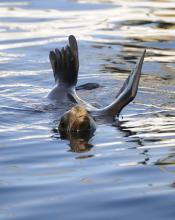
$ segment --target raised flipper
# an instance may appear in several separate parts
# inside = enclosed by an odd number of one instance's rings
[[[131,94],[130,95],[130,100],[129,102],[133,100],[135,97],[137,93],[139,81],[140,79],[141,73],[144,57],[145,57],[146,49],[143,51],[143,53],[135,68],[128,77],[124,83],[122,87],[119,91],[116,97],[117,99],[119,95],[120,97],[120,94],[126,90],[130,90]]]
[[[57,97],[59,97],[60,90],[57,88],[61,87],[67,94],[70,99],[74,102],[78,104],[82,104],[88,108],[94,109],[91,105],[80,99],[77,95],[75,91],[75,89],[79,90],[80,89],[93,89],[99,87],[99,84],[92,83],[86,84],[83,85],[76,88],[75,87],[77,83],[78,73],[79,68],[78,47],[76,39],[73,35],[70,35],[69,38],[69,45],[68,45],[60,50],[59,49],[55,49],[55,51],[50,51],[49,57],[50,61],[53,71],[56,84],[57,84],[51,92],[50,92],[48,97],[52,99],[57,99]]]
[[[53,70],[55,81],[57,83],[62,84],[67,87],[72,87],[76,85],[77,81],[79,67],[78,50],[77,42],[74,36],[72,35],[70,36],[69,37],[69,45],[68,45],[64,48],[61,49],[61,52],[59,49],[55,49],[55,51],[50,51],[50,55],[49,56],[51,65]]]
[[[79,66],[78,49],[77,42],[74,36],[72,34],[69,38],[69,43],[66,47],[61,49],[61,52],[59,49],[55,49],[55,51],[51,51],[49,56],[54,75],[55,80],[58,86],[51,92],[51,96],[56,97],[55,92],[57,95],[57,87],[62,85],[66,89],[66,93],[69,98],[74,102],[81,105],[85,105],[83,106],[94,115],[106,115],[114,117],[116,115],[118,115],[125,106],[134,99],[137,93],[139,81],[140,79],[141,71],[146,50],[145,49],[138,63],[135,68],[131,73],[124,83],[118,94],[113,102],[109,105],[102,109],[98,109],[94,107],[88,103],[78,97],[76,93],[75,88],[77,81]]]
[[[94,107],[88,103],[78,97],[74,88],[69,94],[69,98],[76,103],[82,105],[84,105],[87,109],[89,111],[94,115],[105,115],[113,117],[119,114],[124,107],[134,99],[137,93],[138,87],[139,82],[142,68],[143,62],[145,55],[146,51],[145,49],[140,59],[135,68],[128,77],[124,83],[117,96],[116,95],[116,99],[109,105],[101,109],[98,109]]]
[[[116,95],[116,99],[111,104],[106,107],[102,109],[100,109],[96,112],[93,113],[97,113],[101,115],[106,115],[113,116],[118,115],[125,106],[134,99],[137,93],[138,87],[139,82],[142,68],[143,62],[145,55],[146,51],[145,49],[140,59],[135,68],[131,73],[124,83],[117,96]]]

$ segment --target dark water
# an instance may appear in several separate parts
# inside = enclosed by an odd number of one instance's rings
[[[87,219],[101,220],[128,219],[170,219],[174,219],[175,211],[174,207],[175,201],[175,4],[174,0],[138,1],[119,1],[115,0],[77,1],[56,0],[44,1],[35,0],[27,1],[1,1],[0,0],[0,220],[40,220],[61,219],[65,220],[74,219],[78,220]],[[125,78],[141,54],[144,48],[148,48],[138,94],[133,103],[126,107],[122,113],[118,125],[99,121],[96,133],[90,140],[75,139],[67,140],[61,140],[59,134],[53,131],[57,126],[59,115],[65,111],[65,103],[61,104],[59,109],[53,109],[43,97],[49,92],[53,85],[53,77],[48,58],[49,51],[56,47],[64,46],[69,34],[73,34],[78,38],[80,55],[80,65],[79,84],[90,82],[99,82],[101,87],[93,91],[79,91],[79,95],[91,103],[98,103],[105,105],[112,101]]]

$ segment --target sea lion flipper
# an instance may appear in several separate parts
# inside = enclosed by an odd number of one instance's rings
[[[77,73],[79,69],[79,64],[78,49],[78,45],[76,39],[73,35],[70,35],[69,38],[69,42],[71,53],[73,54],[75,65],[75,69]]]
[[[57,68],[59,68],[57,70],[58,72],[61,71],[62,65],[62,56],[60,51],[57,47],[55,50],[55,52],[57,60],[57,66],[58,64]]]
[[[63,47],[61,51],[62,57],[62,67],[63,65],[62,70],[63,70],[62,77],[62,81],[67,87],[68,85],[68,87],[73,85],[74,71],[74,70],[71,65],[71,52],[69,46],[67,45],[64,49]]]
[[[61,54],[62,60],[61,59],[62,70],[64,73],[65,69],[65,51],[63,46],[61,50]]]
[[[137,93],[139,81],[140,79],[142,67],[144,59],[146,53],[146,49],[144,49],[143,53],[133,72],[133,79],[130,80],[132,80],[131,84],[132,82],[131,91],[131,98],[134,99]]]
[[[99,110],[99,113],[106,115],[110,115],[112,116],[119,115],[119,114],[124,107],[134,99],[137,93],[139,81],[140,79],[142,67],[146,51],[145,49],[139,61],[136,65],[135,69],[132,71],[130,75],[126,80],[123,85],[114,102],[104,108]]]
[[[128,77],[124,83],[123,87],[122,87],[121,91],[116,98],[116,100],[118,104],[119,108],[117,113],[118,115],[123,108],[124,107],[134,99],[137,93],[139,82],[141,74],[142,67],[146,51],[147,50],[144,50],[142,55],[135,67],[135,68],[131,73],[129,77]]]
[[[54,75],[55,81],[56,81],[58,77],[57,74],[57,59],[56,55],[54,51],[50,51],[49,56],[50,61]]]
[[[65,48],[63,47],[60,51],[59,49],[55,49],[55,52],[52,51],[49,56],[51,64],[54,74],[55,81],[59,83],[63,84],[67,87],[73,87],[75,86],[77,82],[79,66],[78,53],[78,47],[77,42],[74,36],[72,35],[70,36],[69,37],[69,46],[68,44]]]
[[[71,59],[71,54],[70,47],[67,45],[65,48],[65,60],[66,64],[66,68],[69,72]]]
[[[118,92],[116,96],[116,99],[124,90],[124,88],[125,90],[127,86],[130,79],[132,75],[132,72],[125,81],[123,85],[119,91]]]

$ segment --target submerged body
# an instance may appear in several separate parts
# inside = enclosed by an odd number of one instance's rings
[[[78,49],[77,42],[74,36],[70,35],[69,38],[69,45],[68,45],[60,50],[56,49],[50,52],[50,60],[52,67],[56,84],[52,91],[48,94],[48,98],[53,100],[58,101],[67,97],[74,103],[79,106],[72,108],[63,115],[60,121],[59,130],[65,130],[67,133],[72,132],[78,132],[87,130],[95,130],[95,123],[93,117],[98,116],[105,116],[113,118],[120,113],[123,108],[130,102],[134,99],[137,93],[140,76],[144,58],[146,51],[145,49],[138,63],[135,68],[128,77],[113,102],[107,106],[103,108],[99,109],[79,98],[76,92],[75,87],[77,83],[78,73],[79,68]]]

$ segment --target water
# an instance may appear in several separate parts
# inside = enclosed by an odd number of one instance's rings
[[[175,65],[175,0],[139,1],[122,1],[112,0],[80,1],[56,0],[44,1],[34,0],[28,1],[0,0],[0,123],[0,219],[7,220],[54,219],[75,220],[90,219],[99,220],[130,219],[174,219],[175,185]],[[145,60],[138,94],[134,102],[125,108],[120,117],[120,122],[112,124],[99,119],[97,130],[94,136],[87,139],[78,139],[73,137],[69,140],[62,140],[55,130],[60,116],[69,106],[64,103],[60,104],[60,109],[54,109],[44,98],[52,87],[54,82],[48,58],[49,51],[55,48],[65,46],[69,34],[74,34],[77,38],[79,43],[80,63],[79,85],[88,82],[99,82],[101,87],[93,91],[78,91],[80,96],[92,103],[98,103],[104,106],[113,100],[123,81],[142,53],[143,48],[147,48],[147,54]]]

